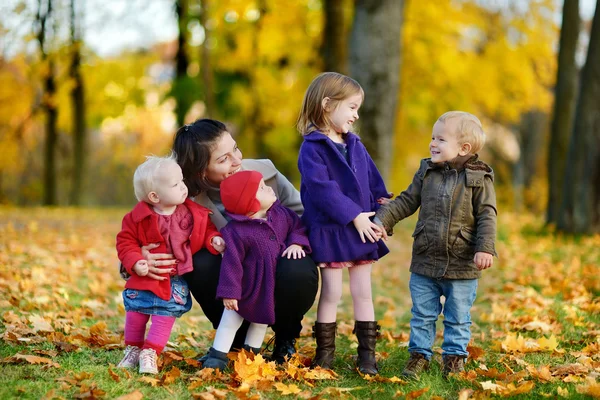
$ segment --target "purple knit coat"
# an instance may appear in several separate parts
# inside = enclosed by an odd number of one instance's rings
[[[285,207],[278,201],[268,210],[266,219],[252,219],[242,215],[228,214],[232,219],[221,231],[226,247],[221,265],[220,276],[217,292],[217,299],[238,299],[238,314],[250,322],[264,324],[273,324],[275,320],[275,301],[274,294],[275,288],[276,266],[281,255],[286,248],[293,244],[301,245],[306,253],[310,253],[311,249],[304,226],[296,213]]]
[[[363,243],[352,221],[361,213],[375,211],[379,208],[377,198],[389,196],[382,178],[372,159],[356,134],[348,133],[345,137],[349,158],[348,162],[330,139],[318,130],[305,136],[299,152],[298,166],[301,174],[301,197],[304,208],[302,219],[308,229],[310,242],[313,248],[312,258],[316,262],[337,262],[361,260],[377,260],[389,252],[383,241]]]

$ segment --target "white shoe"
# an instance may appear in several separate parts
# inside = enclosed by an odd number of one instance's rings
[[[125,347],[124,353],[125,353],[123,358],[117,366],[117,367],[122,368],[134,368],[138,366],[139,362],[139,358],[141,350],[139,347],[129,345]]]
[[[155,350],[150,348],[142,350],[139,355],[139,373],[158,374],[157,363],[157,354]]]

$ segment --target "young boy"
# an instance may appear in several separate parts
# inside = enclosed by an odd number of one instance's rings
[[[431,158],[423,159],[408,189],[380,209],[376,215],[376,222],[381,223],[389,234],[397,222],[413,214],[420,208],[418,221],[414,233],[413,254],[410,268],[411,274],[409,286],[413,305],[409,346],[410,358],[403,371],[403,376],[415,378],[424,370],[428,369],[432,353],[431,349],[436,335],[436,321],[442,311],[441,296],[445,297],[444,307],[443,374],[456,373],[464,370],[464,360],[468,355],[467,348],[470,338],[470,310],[476,297],[477,283],[482,271],[492,266],[495,249],[496,223],[497,212],[492,169],[478,158],[477,152],[484,146],[485,136],[480,121],[473,114],[457,111],[451,111],[442,115],[434,125],[429,147]]]

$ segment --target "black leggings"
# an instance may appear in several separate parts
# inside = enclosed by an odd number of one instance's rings
[[[319,275],[315,262],[307,256],[301,259],[295,259],[280,258],[276,267],[275,298],[275,311],[276,321],[272,327],[279,338],[290,339],[299,337],[302,326],[301,321],[304,315],[310,308],[314,302],[318,288]],[[216,300],[216,294],[220,271],[222,257],[218,255],[213,255],[206,249],[202,249],[193,255],[193,271],[184,275],[192,294],[215,329],[218,327],[224,308],[222,300]]]

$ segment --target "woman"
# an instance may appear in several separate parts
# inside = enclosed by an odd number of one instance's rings
[[[255,170],[261,173],[266,184],[272,187],[281,203],[300,215],[303,211],[299,193],[289,181],[278,171],[270,160],[243,160],[241,152],[224,124],[218,121],[207,119],[201,119],[179,129],[176,134],[173,146],[190,195],[196,202],[212,210],[211,220],[220,230],[228,222],[221,199],[219,185],[227,177],[241,170]],[[272,328],[276,334],[272,360],[282,364],[286,356],[291,357],[295,352],[295,339],[300,335],[302,318],[312,305],[317,292],[319,275],[315,264],[309,256],[299,259],[280,258],[277,267],[275,294],[275,313],[276,321]],[[194,297],[201,306],[206,316],[212,323],[214,328],[218,327],[224,307],[221,300],[216,300],[216,291],[220,273],[221,257],[202,249],[193,256],[193,271],[184,276]],[[163,267],[172,265],[173,261],[168,254],[153,254],[145,252],[147,258],[154,267]],[[244,324],[243,328],[239,330],[232,348],[241,348],[248,324]],[[157,273],[161,270],[157,268],[150,271]]]

